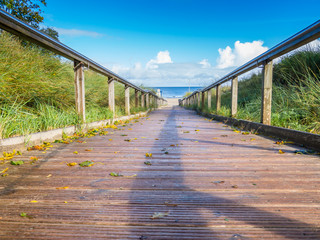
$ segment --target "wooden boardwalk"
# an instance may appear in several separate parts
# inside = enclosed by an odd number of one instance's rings
[[[313,155],[298,155],[293,152],[300,148],[284,145],[278,146],[274,140],[254,134],[245,135],[238,133],[221,123],[207,120],[190,111],[175,106],[160,109],[151,113],[148,118],[141,118],[117,129],[107,129],[108,134],[85,139],[68,144],[57,144],[45,153],[41,151],[31,151],[14,160],[25,160],[37,155],[40,159],[32,165],[28,163],[20,166],[0,165],[0,170],[9,167],[8,176],[0,178],[0,239],[201,239],[320,239],[319,225],[320,221],[320,157]],[[81,162],[92,159],[95,163],[92,167],[67,166],[66,162]],[[111,171],[123,175],[119,177],[110,176]],[[152,157],[146,157],[145,153],[152,153]],[[283,150],[285,154],[279,154],[279,149]],[[153,165],[145,165],[148,160]],[[21,218],[20,213],[28,215]]]

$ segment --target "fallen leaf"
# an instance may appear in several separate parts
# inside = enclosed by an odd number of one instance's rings
[[[112,172],[108,175],[115,177],[121,177],[124,176],[119,173]]]
[[[212,183],[218,184],[219,183],[224,183],[226,181],[217,180],[219,181],[213,181]]]
[[[64,203],[69,203],[66,201],[64,201]]]
[[[233,131],[237,133],[241,133],[241,131],[234,129]]]
[[[51,174],[50,174],[45,177],[49,178],[53,175]]]
[[[182,133],[190,133],[190,131],[185,131]]]
[[[9,175],[7,174],[2,174],[1,177],[7,177]]]
[[[95,162],[90,161],[85,161],[78,164],[82,167],[90,167],[95,164],[93,163]]]
[[[201,130],[196,129],[195,131],[197,132]]]
[[[18,161],[11,161],[10,164],[13,165],[20,165],[24,164],[24,161],[20,160]]]
[[[157,138],[155,138],[155,140],[160,140]]]
[[[249,132],[242,132],[242,135],[249,135],[251,133]]]
[[[175,207],[179,205],[177,204],[175,204],[168,202],[163,203],[167,206]]]
[[[251,138],[250,141],[252,141],[257,140],[255,138]]]
[[[7,172],[9,168],[6,168],[0,172],[1,173],[3,173]]]
[[[92,149],[85,149],[85,151],[92,151]]]
[[[75,151],[72,153],[77,154],[78,154],[78,151]]]
[[[147,165],[151,165],[153,164],[149,161],[145,161],[144,164]]]
[[[39,202],[35,200],[31,200],[30,203],[37,203]]]
[[[279,152],[279,154],[284,154],[285,152],[280,149]]]
[[[145,156],[148,157],[152,157],[152,153],[146,153]]]
[[[234,188],[238,188],[238,186],[236,185],[234,185],[230,187]]]
[[[30,215],[24,212],[20,213],[21,218],[22,217],[26,217],[30,219],[34,218]]]
[[[173,147],[176,145],[172,144],[169,146]]]
[[[155,212],[151,217],[151,219],[157,219],[162,218],[169,215],[169,212],[163,212],[165,213],[161,212]]]
[[[64,187],[57,187],[56,189],[60,190],[64,189],[68,189],[70,187],[66,186]]]
[[[75,162],[71,162],[73,163],[67,163],[67,167],[68,165],[69,167],[77,165],[77,163]]]
[[[169,154],[169,152],[167,151],[165,152],[163,153],[165,154]]]
[[[228,135],[221,135],[221,137],[228,137]]]

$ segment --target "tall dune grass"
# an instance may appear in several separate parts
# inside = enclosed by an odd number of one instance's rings
[[[64,60],[57,56],[46,51],[42,51],[39,47],[24,46],[19,39],[10,34],[2,31],[0,34],[0,138],[4,138],[16,136],[78,124],[79,120],[75,110],[74,75],[72,63]],[[113,114],[108,109],[108,78],[92,71],[85,70],[86,104],[86,110],[87,122],[95,121],[112,118]],[[124,86],[116,82],[115,87],[116,116],[120,116],[124,114]],[[132,108],[132,112],[141,111],[146,110],[141,108]],[[134,91],[131,91],[131,102],[133,101]]]

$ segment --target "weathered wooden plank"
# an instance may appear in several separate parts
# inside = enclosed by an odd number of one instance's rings
[[[320,207],[319,200],[320,194],[319,155],[298,155],[293,152],[302,148],[292,145],[277,145],[274,140],[250,133],[241,134],[221,123],[205,119],[188,110],[177,107],[165,107],[151,113],[148,117],[134,120],[114,128],[106,128],[107,134],[77,140],[68,144],[54,144],[53,148],[46,151],[29,151],[13,160],[24,160],[25,164],[18,166],[4,164],[0,169],[9,168],[7,177],[1,177],[0,186],[0,239],[107,239],[164,239],[319,239]],[[67,163],[74,162],[79,163],[87,160],[94,161],[94,165],[86,168],[78,166],[68,167]],[[35,164],[29,164],[30,156],[36,156],[40,159]],[[154,219],[150,218],[157,212],[164,213],[162,217]],[[32,218],[20,217],[22,212],[27,213]],[[120,173],[121,177],[110,176],[111,172]],[[145,153],[152,153],[152,157],[146,157]],[[279,149],[283,150],[285,154],[279,154]],[[65,186],[69,189],[56,189]],[[152,165],[145,165],[148,160]]]
[[[232,79],[231,88],[231,115],[232,117],[236,116],[237,112],[237,108],[238,102],[237,104],[238,98],[238,77],[236,77]]]
[[[114,78],[113,80],[112,78],[108,80],[108,97],[109,109],[113,112],[111,113],[115,113],[115,101],[114,84]]]
[[[217,85],[216,88],[216,111],[218,112],[220,110],[221,106],[221,85]]]
[[[130,87],[126,85],[125,88],[125,109],[126,115],[130,115]]]
[[[262,94],[261,113],[261,123],[268,125],[271,125],[271,116],[272,98],[272,94],[273,66],[273,62],[271,61],[267,63],[266,63],[263,68],[262,90]]]
[[[212,89],[211,89],[207,91],[207,100],[209,112],[211,109],[212,95]]]
[[[75,96],[76,110],[82,122],[85,122],[86,120],[85,107],[85,92],[84,65],[83,63],[76,61],[74,61],[74,65],[75,83]]]

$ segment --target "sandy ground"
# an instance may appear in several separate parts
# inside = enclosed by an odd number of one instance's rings
[[[167,102],[168,105],[166,106],[174,106],[179,105],[178,102],[179,98],[166,98]]]

